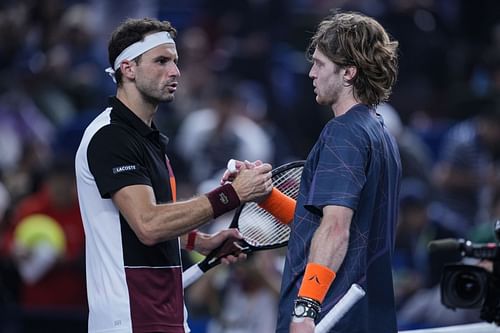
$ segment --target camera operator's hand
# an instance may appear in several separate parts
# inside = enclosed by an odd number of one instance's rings
[[[490,260],[482,260],[476,265],[483,268],[489,272],[489,273],[493,273],[493,262]]]

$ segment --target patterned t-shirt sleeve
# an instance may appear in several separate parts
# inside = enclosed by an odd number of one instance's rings
[[[363,136],[363,133],[356,133],[351,127],[332,119],[321,134],[316,159],[316,167],[313,174],[311,189],[307,198],[305,207],[314,213],[321,215],[323,207],[330,205],[335,205],[344,206],[356,210],[358,204],[360,193],[366,181],[366,176],[365,172],[368,158],[368,145]]]
[[[110,198],[113,193],[126,186],[139,184],[152,185],[151,181],[144,166],[142,160],[140,147],[130,137],[124,130],[115,126],[106,126],[97,132],[92,139],[88,147],[87,156],[90,170],[94,177],[100,193],[103,198]]]

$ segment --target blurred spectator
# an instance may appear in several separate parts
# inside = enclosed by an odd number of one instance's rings
[[[213,319],[208,320],[207,333],[270,333],[275,332],[281,273],[283,262],[282,253],[278,249],[253,253],[248,259],[229,268],[225,267],[213,270],[189,288],[188,293],[189,307],[196,318],[196,312],[208,311]]]
[[[39,111],[34,102],[27,93],[21,90],[11,89],[0,96],[0,170],[4,175],[5,185],[10,194],[13,203],[16,203],[19,199],[35,190],[37,185],[37,175],[50,161],[52,157],[50,145],[54,137],[55,127],[47,117]]]
[[[172,104],[179,116],[184,117],[192,111],[202,108],[206,98],[206,92],[209,87],[215,84],[216,75],[213,71],[212,64],[214,56],[210,48],[208,34],[202,29],[198,27],[192,27],[180,33],[178,47],[180,58],[180,67],[183,68],[182,74],[179,79],[182,85],[182,89],[177,93],[175,101]]]
[[[66,332],[69,324],[72,331],[84,332],[86,328],[86,313],[87,309],[85,279],[83,268],[84,242],[84,234],[77,200],[73,164],[67,161],[54,163],[48,171],[39,191],[26,197],[14,208],[11,225],[2,244],[3,252],[9,254],[22,279],[19,302],[24,313],[22,320],[23,332],[38,332],[42,326],[52,332]]]
[[[400,209],[396,237],[395,249],[393,259],[393,272],[395,283],[395,295],[397,307],[399,307],[416,291],[425,286],[427,270],[426,261],[428,235],[424,232],[429,229],[430,222],[427,210],[430,199],[430,190],[428,185],[420,179],[414,178],[406,178],[402,180],[400,192]]]
[[[492,194],[500,188],[500,104],[493,99],[475,100],[472,105],[478,112],[477,116],[473,116],[457,124],[451,128],[443,141],[440,155],[434,171],[434,179],[440,191],[440,200],[442,204],[443,216],[441,220],[450,231],[454,231],[457,237],[463,237],[468,229],[480,221],[485,220],[485,214],[489,211],[492,200]]]
[[[184,160],[190,171],[191,182],[198,185],[202,180],[210,178],[218,171],[220,167],[226,165],[229,159],[272,161],[274,148],[268,134],[258,125],[242,112],[242,100],[237,94],[237,85],[230,81],[218,80],[209,99],[209,108],[193,111],[183,120],[176,138],[176,151]]]
[[[404,125],[397,111],[389,103],[383,103],[377,107],[377,112],[381,114],[388,129],[395,138],[400,152],[402,167],[402,178],[417,178],[429,186],[431,182],[431,173],[432,163],[430,150],[421,138],[409,127]]]
[[[4,313],[5,307],[17,300],[18,286],[17,280],[18,282],[19,277],[11,261],[2,253],[1,246],[4,242],[5,233],[7,229],[7,223],[6,223],[8,212],[10,205],[10,195],[0,179],[0,313]],[[2,315],[0,314],[0,324],[2,321]]]

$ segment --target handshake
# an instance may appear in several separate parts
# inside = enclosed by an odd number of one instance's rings
[[[241,177],[245,177],[247,170],[253,170],[259,173],[265,174],[264,179],[265,194],[261,196],[255,194],[255,198],[247,201],[254,201],[260,204],[258,205],[271,214],[284,224],[288,224],[292,222],[296,204],[296,200],[284,194],[277,188],[273,186],[273,181],[272,177],[276,172],[279,169],[283,170],[286,165],[272,171],[270,164],[265,164],[258,160],[254,162],[245,161],[241,161],[230,159],[227,164],[227,168],[222,177],[221,184],[231,183],[239,195],[237,187],[241,183],[237,181]],[[244,185],[247,185],[247,182],[240,182]],[[240,200],[245,203],[245,201],[240,196]]]

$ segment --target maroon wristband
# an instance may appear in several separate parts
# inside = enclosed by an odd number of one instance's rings
[[[191,251],[194,249],[195,242],[197,235],[197,230],[193,230],[189,232],[186,245],[184,250]]]
[[[206,194],[207,198],[209,200],[213,210],[213,218],[217,218],[219,216],[236,208],[240,205],[240,200],[236,192],[231,184],[226,184],[221,186]]]

